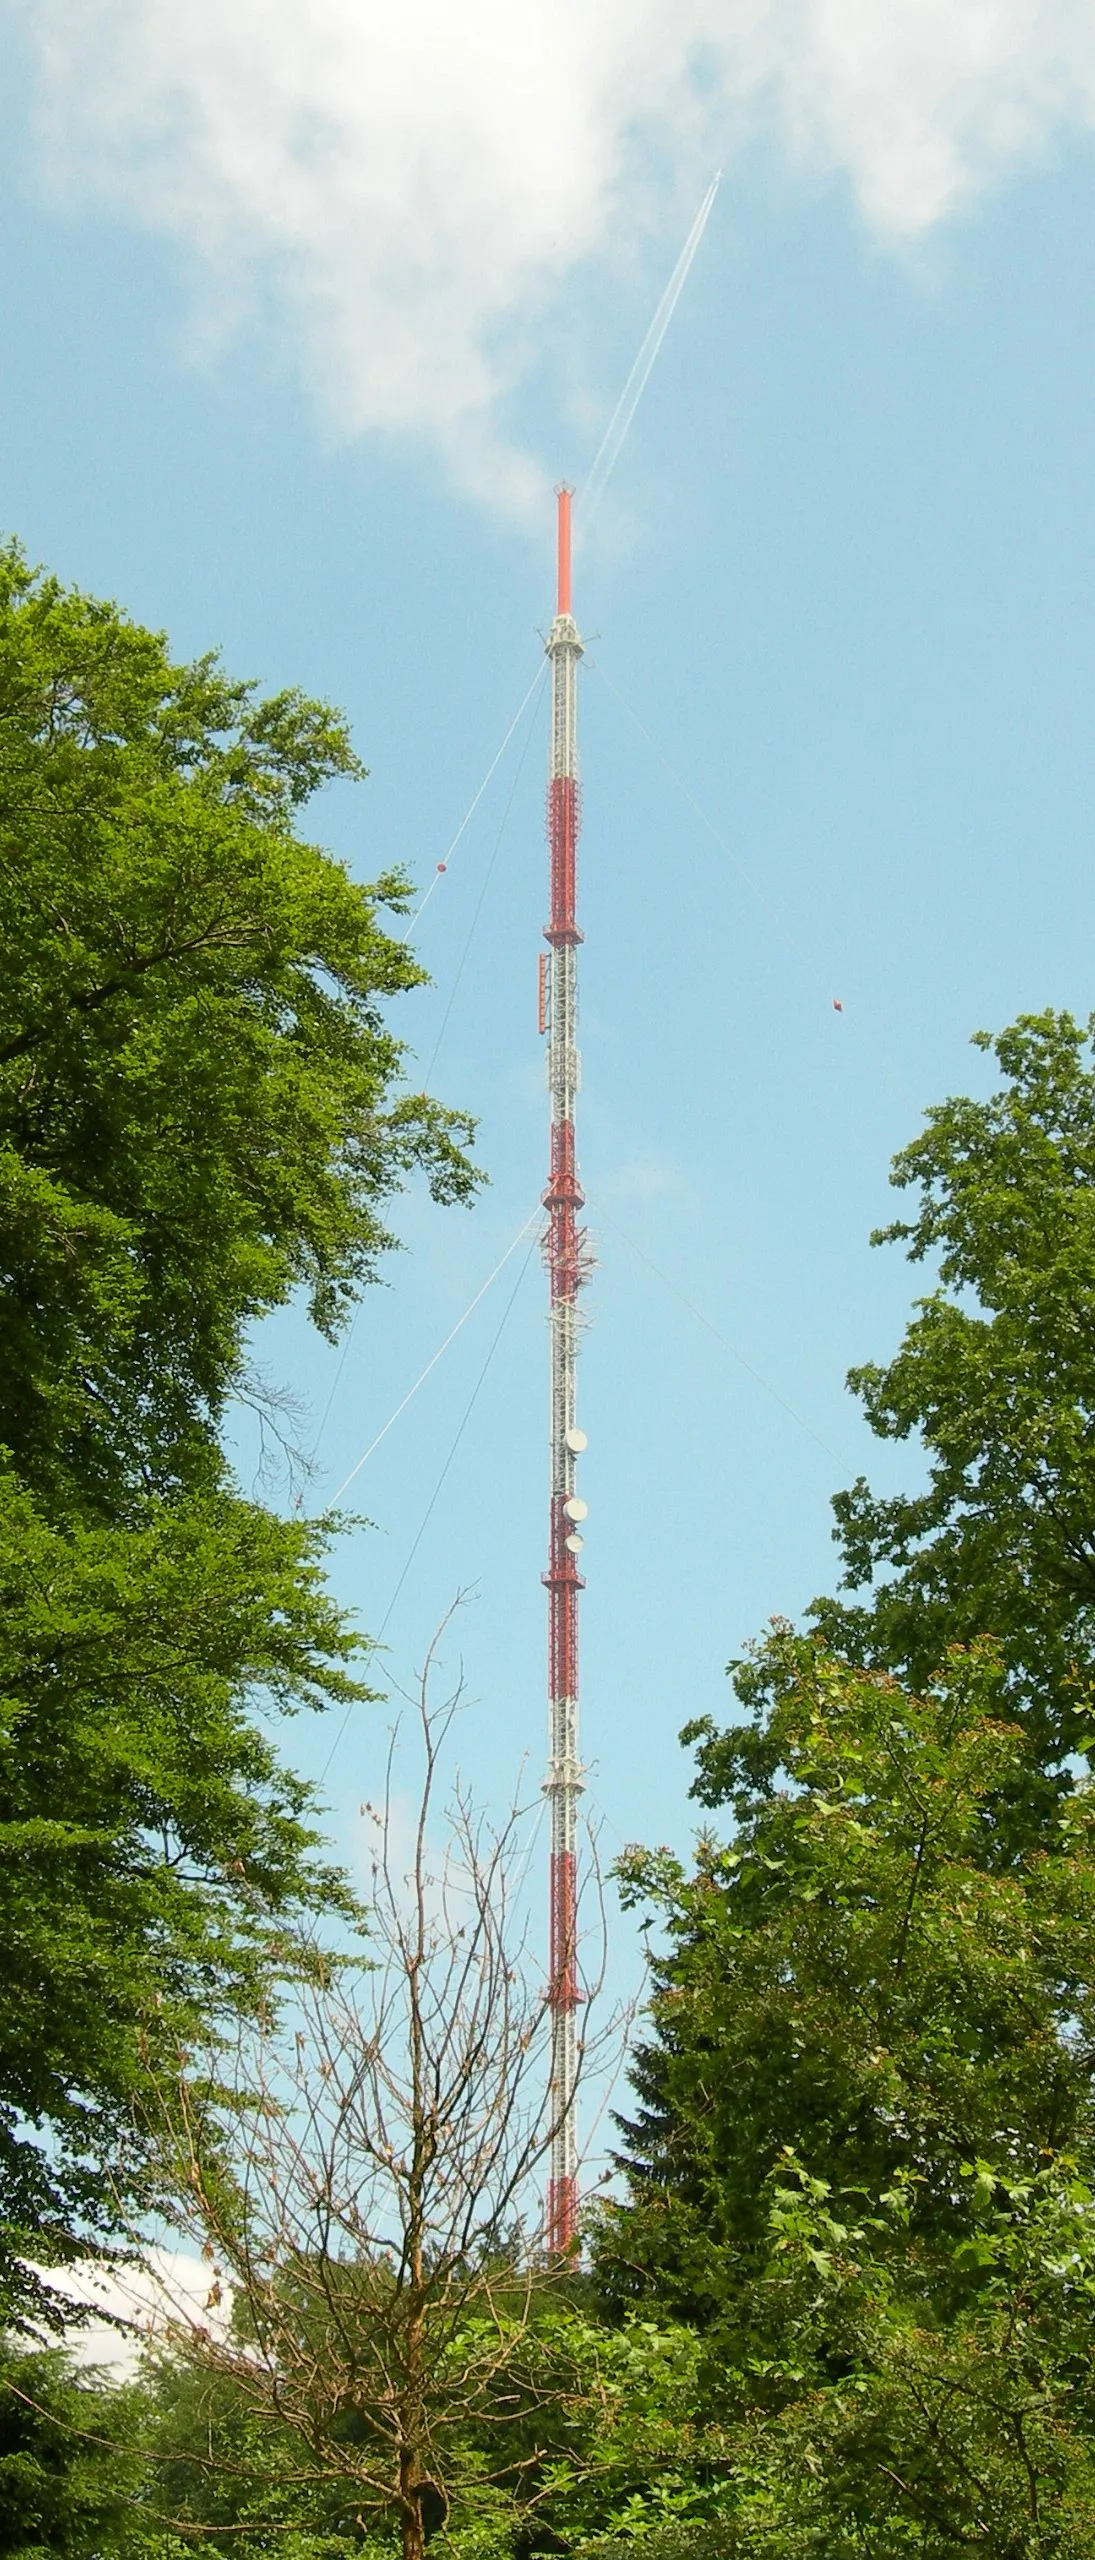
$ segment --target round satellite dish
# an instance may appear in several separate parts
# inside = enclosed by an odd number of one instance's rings
[[[565,1436],[567,1448],[574,1454],[581,1454],[588,1447],[587,1434],[575,1425],[567,1429]]]
[[[588,1516],[588,1506],[584,1500],[576,1495],[566,1500],[563,1507],[566,1515],[571,1521],[580,1522]]]
[[[565,1544],[568,1551],[576,1555],[582,1551],[584,1542],[580,1534],[572,1533],[565,1539]]]

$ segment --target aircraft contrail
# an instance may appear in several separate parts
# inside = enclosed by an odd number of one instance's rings
[[[647,331],[583,486],[578,490],[576,501],[583,529],[592,521],[631,425],[701,241],[721,180],[721,171],[715,174],[695,217],[679,257]]]

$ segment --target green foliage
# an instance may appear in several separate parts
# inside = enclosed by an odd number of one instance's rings
[[[0,2353],[0,2554],[86,2560],[113,2553],[123,2560],[179,2560],[183,2551],[224,2547],[246,2560],[338,2560],[362,2540],[352,2513],[341,2512],[330,2483],[309,2480],[293,2440],[274,2424],[259,2425],[238,2394],[219,2388],[184,2362],[164,2359],[125,2381],[74,2366],[62,2353],[36,2350],[18,2353]]]
[[[920,1209],[885,1232],[938,1270],[893,1362],[852,1373],[875,1431],[925,1445],[927,1489],[882,1500],[861,1481],[835,1504],[846,1582],[803,1639],[780,1622],[735,1675],[743,1722],[693,1725],[699,1801],[732,1814],[731,1838],[702,1837],[693,1868],[660,1851],[627,1852],[619,1875],[658,1940],[617,2199],[592,2217],[593,2281],[493,2262],[443,2294],[428,2378],[437,2481],[401,2457],[393,2504],[388,2268],[367,2252],[329,2263],[321,2316],[299,2309],[294,2393],[260,2392],[244,2311],[222,2372],[171,2360],[119,2391],[38,2350],[0,2358],[0,2550],[91,2560],[222,2546],[248,2560],[381,2560],[416,2517],[461,2560],[932,2560],[1087,2560],[1095,2540],[1095,1798],[1069,1765],[1095,1726],[1095,1027],[1047,1013],[990,1040],[1002,1089],[939,1107],[893,1169]],[[390,1245],[385,1203],[415,1170],[442,1201],[469,1197],[468,1122],[406,1089],[386,1006],[421,974],[381,914],[406,911],[398,873],[363,890],[297,829],[312,792],[360,771],[338,715],[293,693],[263,704],[208,658],[187,669],[117,611],[32,574],[14,548],[0,554],[0,848],[7,926],[0,1048],[0,2278],[14,2320],[42,2309],[31,2268],[155,2199],[156,2155],[140,2093],[241,2016],[267,2014],[307,1911],[352,1910],[320,1854],[309,1791],[281,1767],[268,1716],[358,1696],[352,1636],[322,1586],[323,1529],[240,1500],[218,1446],[254,1322],[300,1290],[329,1336]]]
[[[1076,2559],[1095,2548],[1095,1797],[1071,1759],[1095,1733],[1095,1401],[1090,1346],[1095,1315],[1095,1026],[1047,1013],[981,1042],[1002,1073],[991,1099],[946,1102],[894,1164],[895,1185],[920,1194],[917,1214],[885,1231],[937,1272],[894,1360],[851,1376],[879,1436],[923,1443],[928,1484],[910,1497],[877,1498],[862,1481],[835,1503],[848,1599],[816,1602],[809,1640],[782,1624],[733,1674],[744,1721],[685,1728],[699,1752],[693,1795],[734,1818],[731,1840],[701,1839],[693,1872],[663,1852],[631,1851],[621,1865],[625,1892],[659,1929],[649,2035],[633,2061],[637,2111],[624,2129],[626,2197],[601,2211],[595,2244],[602,2297],[617,2317],[688,2321],[700,2349],[690,2421],[712,2512],[659,2525],[644,2501],[639,2532],[665,2560],[953,2560],[971,2551],[995,2560]],[[618,2518],[590,2547],[606,2560],[628,2541]]]
[[[281,2560],[343,2560],[348,2546],[360,2548],[363,2538],[345,2483],[308,2466],[296,2437],[265,2414],[260,2418],[238,2390],[187,2362],[164,2359],[145,2376],[147,2469],[145,2495],[154,2523],[175,2548],[222,2544],[243,2560],[257,2560],[275,2552]]]
[[[1036,1820],[1063,1777],[1059,1763],[1086,1743],[1095,1675],[1095,1391],[1091,1347],[1095,1325],[1095,1029],[1053,1012],[1022,1019],[995,1039],[980,1034],[975,1045],[994,1056],[1004,1081],[988,1101],[954,1098],[928,1112],[924,1132],[894,1161],[893,1183],[921,1195],[916,1216],[887,1228],[873,1241],[901,1240],[915,1263],[935,1263],[939,1284],[920,1302],[894,1360],[851,1373],[872,1427],[883,1439],[922,1440],[930,1462],[927,1489],[907,1497],[876,1497],[862,1478],[834,1504],[847,1588],[870,1594],[859,1602],[818,1602],[816,1622],[837,1651],[894,1669],[918,1687],[939,1664],[948,1645],[992,1632],[1002,1646],[1014,1708],[1027,1724],[1047,1786],[1030,1771],[1024,1819]]]
[[[725,2343],[631,2319],[620,2335],[620,2364],[597,2348],[609,2385],[601,2390],[599,2423],[586,2447],[586,2478],[558,2479],[551,2513],[562,2527],[556,2546],[599,2560],[640,2552],[645,2560],[952,2560],[972,2550],[991,2560],[1082,2560],[1095,2536],[1095,2192],[1062,2160],[1020,2179],[975,2162],[966,2167],[966,2237],[953,2248],[953,2301],[941,2316],[938,2251],[915,2239],[915,2180],[901,2179],[872,2206],[862,2193],[838,2194],[786,2151],[767,2181],[764,2247],[754,2285],[751,2349],[728,2356]],[[628,2392],[613,2394],[635,2352],[656,2386],[655,2425]],[[624,2467],[629,2449],[637,2456],[629,2484]]]
[[[338,1878],[314,1855],[308,1790],[285,1769],[247,1704],[258,1687],[275,1703],[357,1695],[341,1667],[352,1641],[321,1586],[316,1533],[218,1493],[150,1507],[127,1528],[52,1527],[10,1477],[0,1480],[0,2203],[14,2238],[31,2233],[38,2258],[60,2244],[75,2212],[87,2228],[106,2228],[140,2185],[145,2149],[133,2109],[147,2071],[176,2069],[179,2044],[236,2008],[253,2006],[279,1963],[278,1919],[305,1897],[315,1906],[347,1902]]]
[[[696,1796],[732,1816],[731,1838],[703,1837],[693,1868],[657,1850],[627,1853],[620,1878],[656,1935],[648,2032],[632,2063],[637,2106],[624,2134],[625,2194],[593,2216],[594,2283],[489,2268],[486,2304],[455,2306],[431,2370],[445,2540],[460,2559],[728,2560],[1082,2560],[1095,2545],[1095,1795],[1063,1763],[1091,1724],[1095,1488],[1087,1346],[1095,1272],[1095,1077],[1088,1036],[1049,1015],[994,1044],[1005,1087],[989,1104],[948,1103],[895,1168],[924,1204],[898,1235],[940,1273],[890,1368],[856,1373],[874,1425],[886,1437],[924,1436],[932,1473],[924,1495],[881,1504],[861,1485],[837,1504],[850,1588],[874,1587],[862,1605],[819,1603],[817,1635],[802,1639],[781,1623],[734,1675],[744,1718],[724,1731],[698,1723]],[[311,2398],[290,2431],[249,2404],[246,2355],[232,2385],[173,2368],[158,2383],[149,2532],[227,2535],[258,2552],[299,2544],[300,2560],[332,2560],[348,2539],[379,2555],[391,2547],[368,2448],[385,2411],[381,2269],[335,2268],[324,2299],[340,2345],[307,2336]],[[74,1624],[101,1614],[101,1682],[128,1663],[125,1609],[89,1581],[77,1547],[71,1567]],[[305,1811],[278,1798],[271,1766],[265,1820],[239,1850],[261,1870],[257,1910],[282,1891],[277,1828]],[[303,1620],[286,1675],[268,1650],[252,1674],[293,1697],[338,1654],[335,1629],[315,1645]],[[238,1932],[222,1982],[225,1998],[254,1997]],[[44,1624],[39,1684],[62,1676]]]
[[[775,2354],[742,2384],[751,2401],[737,2434],[726,2503],[732,2519],[728,2550],[779,2560],[819,2559],[946,2560],[971,2549],[1001,2560],[1082,2560],[1095,2539],[1095,2192],[1062,2160],[1025,2177],[1004,2177],[988,2162],[966,2164],[967,2235],[954,2249],[954,2298],[946,2318],[939,2315],[937,2270],[911,2237],[913,2184],[902,2182],[869,2213],[862,2197],[840,2198],[788,2157],[772,2182],[771,2257],[764,2281]]]
[[[13,548],[0,555],[0,864],[5,906],[5,965],[0,996],[0,1216],[5,1247],[0,1434],[22,1476],[63,1509],[203,1478],[211,1463],[209,1430],[237,1382],[245,1328],[302,1284],[328,1333],[389,1242],[381,1205],[411,1167],[423,1167],[437,1198],[466,1198],[474,1179],[463,1149],[468,1121],[395,1086],[404,1056],[381,1007],[422,977],[405,944],[381,930],[377,907],[405,908],[407,883],[391,872],[368,890],[296,832],[296,814],[321,782],[361,771],[339,717],[293,693],[263,704],[209,660],[176,668],[159,637],[135,627],[117,610],[33,576]]]
[[[452,2308],[449,2330],[449,2400],[431,2452],[439,2457],[432,2532],[463,2560],[583,2548],[608,2528],[637,2538],[668,2523],[708,2516],[714,2503],[711,2480],[699,2478],[712,2437],[699,2394],[700,2341],[684,2326],[636,2320],[622,2328],[604,2323],[581,2280],[544,2269],[529,2286],[528,2271],[498,2263],[492,2271],[488,2311]],[[175,2376],[185,2402],[213,2413],[206,2454],[215,2462],[205,2488],[199,2471],[184,2488],[195,2514],[215,2512],[205,2501],[221,2497],[220,2515],[258,2512],[262,2459],[281,2482],[284,2505],[296,2516],[324,2513],[380,2549],[394,2547],[393,2521],[372,2489],[378,2416],[384,2405],[383,2347],[374,2346],[358,2316],[354,2380],[334,2412],[318,2380],[312,2443],[297,2426],[291,2434],[249,2404],[246,2378],[230,2383]],[[243,2486],[249,2448],[260,2457],[250,2488]],[[331,2299],[341,2328],[346,2308],[334,2282]],[[438,2407],[446,2386],[442,2365],[434,2373]],[[215,2463],[227,2453],[230,2464],[215,2487]]]
[[[764,2248],[754,2285],[752,2349],[739,2355],[670,2323],[631,2318],[615,2338],[587,2330],[586,2433],[578,2463],[556,2465],[538,2512],[555,2534],[529,2547],[581,2552],[584,2560],[709,2560],[953,2560],[972,2550],[991,2560],[1082,2560],[1095,2534],[1095,2192],[1064,2160],[1020,2180],[977,2162],[967,2168],[967,2236],[954,2247],[954,2300],[945,2319],[938,2307],[938,2256],[915,2240],[914,2180],[899,2180],[872,2211],[863,2195],[839,2195],[785,2152],[767,2182]]]
[[[701,2560],[710,2542],[730,2560],[940,2560],[972,2549],[1002,2560],[1090,2551],[1095,2530],[1095,2014],[1095,1793],[1082,1787],[1060,1798],[1033,1842],[1001,1852],[996,1823],[1034,1755],[1030,1734],[1011,1717],[1008,1668],[991,1642],[952,1652],[919,1697],[779,1625],[738,1678],[750,1719],[724,1732],[698,1723],[699,1793],[735,1816],[733,1840],[701,1839],[693,1872],[665,1852],[630,1851],[620,1865],[624,1890],[658,1928],[648,2037],[632,2061],[638,2109],[624,2129],[626,2196],[600,2209],[594,2236],[601,2299],[624,2322],[688,2323],[698,2351],[680,2473],[711,2511],[700,2533],[683,2510],[662,2528],[649,2494],[591,2545],[604,2560],[633,2527],[664,2560]]]
[[[147,2530],[142,2505],[146,2403],[140,2389],[110,2389],[92,2375],[78,2375],[61,2354],[0,2352],[0,2552],[9,2560],[101,2560],[116,2554],[123,2560],[144,2548]]]
[[[264,1723],[271,1713],[367,1695],[349,1676],[354,1640],[321,1585],[322,1532],[239,1499],[218,1442],[226,1406],[244,1384],[249,1328],[299,1290],[329,1336],[389,1245],[384,1204],[416,1169],[440,1201],[470,1196],[469,1122],[405,1088],[387,1005],[422,977],[406,946],[379,918],[406,909],[407,883],[391,872],[369,890],[298,832],[299,813],[320,784],[361,772],[339,716],[293,692],[263,703],[208,658],[186,668],[119,611],[35,574],[11,545],[0,552],[0,852],[5,932],[0,1024],[0,2281],[14,2304],[34,2287],[23,2264],[111,2226],[141,2192],[147,2163],[132,2118],[143,2072],[184,2039],[259,2001],[278,1973],[286,1916],[346,1902],[316,1851],[308,1791],[283,1769]]]
[[[1086,2143],[1091,2136],[1092,1986],[1095,1981],[1095,1799],[1083,1792],[1062,1802],[1052,1838],[998,1872],[985,1852],[992,1807],[1030,1749],[1021,1729],[1001,1717],[1007,1685],[992,1647],[952,1656],[943,1676],[918,1700],[883,1673],[863,1673],[830,1657],[817,1642],[777,1629],[752,1666],[753,1722],[724,1734],[699,1725],[701,1786],[708,1802],[730,1802],[738,1824],[731,1846],[704,1839],[692,1876],[666,1853],[630,1852],[621,1869],[628,1898],[644,1900],[667,1932],[667,1952],[654,1959],[651,2042],[641,2048],[632,2070],[642,2108],[627,2136],[631,2194],[616,2253],[611,2212],[602,2249],[602,2278],[621,2302],[649,2293],[699,2321],[746,2318],[742,2295],[767,2244],[767,2177],[787,2145],[831,2184],[881,2195],[899,2175],[915,2176],[915,2231],[949,2253],[966,2220],[960,2165],[978,2154],[1009,2167]]]
[[[680,2323],[634,2317],[619,2327],[608,2326],[577,2302],[564,2302],[534,2324],[529,2338],[533,2359],[548,2358],[554,2384],[566,2373],[565,2424],[536,2430],[534,2455],[518,2482],[521,2512],[515,2540],[518,2551],[596,2549],[605,2536],[634,2548],[657,2542],[661,2536],[709,2526],[718,2513],[725,2468],[725,2436],[705,2407],[702,2386],[703,2349],[697,2336]]]

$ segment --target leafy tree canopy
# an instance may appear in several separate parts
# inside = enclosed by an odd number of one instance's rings
[[[370,2548],[346,2482],[302,2458],[297,2438],[267,2413],[257,2414],[242,2392],[185,2358],[163,2356],[144,2370],[145,2443],[149,2459],[145,2488],[150,2534],[159,2522],[161,2552],[224,2546],[245,2560],[345,2560],[346,2553]],[[373,2543],[373,2553],[391,2546]]]
[[[625,1892],[659,1929],[648,2032],[631,2065],[638,2106],[623,2129],[625,2194],[597,2215],[596,2270],[602,2302],[624,2322],[687,2323],[703,2347],[680,2439],[676,2507],[649,2544],[660,2560],[777,2560],[954,2560],[971,2549],[1001,2560],[1086,2552],[1095,2523],[1095,2105],[1095,1794],[1083,1787],[1061,1797],[1035,1840],[999,1859],[986,1844],[1034,1747],[1011,1713],[1008,1669],[991,1643],[953,1652],[919,1697],[779,1625],[740,1678],[749,1720],[725,1734],[697,1723],[700,1793],[735,1816],[732,1840],[702,1839],[692,1872],[666,1852],[631,1851],[621,1864]],[[603,2560],[621,2536],[608,2519]]]
[[[907,2179],[916,2243],[940,2249],[944,2292],[967,2221],[962,2165],[980,2156],[1016,2173],[1064,2150],[1086,2156],[1095,2132],[1091,2093],[1095,1925],[1095,1798],[1085,1791],[1062,1800],[1052,1838],[995,1873],[983,1846],[994,1803],[1031,1746],[1006,1713],[1006,1677],[991,1646],[956,1655],[922,1698],[829,1656],[817,1641],[777,1629],[757,1660],[753,1718],[738,1733],[693,1726],[706,1796],[732,1805],[738,1827],[730,1844],[704,1837],[692,1874],[666,1852],[631,1851],[622,1866],[625,1890],[667,1933],[653,1964],[652,2034],[632,2063],[640,2111],[626,2129],[627,2205],[606,2211],[600,2245],[601,2282],[619,2304],[653,2298],[700,2325],[748,2322],[748,2290],[767,2245],[769,2176],[787,2147],[830,2186],[878,2196]]]
[[[388,1006],[423,974],[382,911],[403,912],[409,890],[398,872],[365,889],[299,830],[303,807],[322,783],[361,772],[340,716],[292,691],[264,702],[208,658],[186,667],[114,606],[68,590],[0,550],[0,845],[5,931],[0,1020],[0,2254],[13,2299],[26,2291],[25,2261],[109,2228],[143,2174],[130,2111],[145,2060],[260,1999],[280,1960],[279,1923],[295,1905],[324,1906],[342,1892],[317,1855],[308,1791],[281,1767],[268,1714],[363,1694],[349,1675],[355,1638],[322,1589],[322,1531],[241,1500],[223,1461],[218,1430],[244,1378],[249,1328],[299,1289],[329,1337],[388,1247],[387,1200],[417,1170],[442,1202],[471,1196],[470,1123],[408,1088]]]
[[[851,1374],[879,1436],[921,1443],[928,1463],[922,1490],[887,1500],[861,1481],[835,1502],[844,1594],[815,1604],[810,1638],[781,1623],[733,1674],[743,1719],[721,1731],[708,1718],[684,1730],[698,1750],[693,1796],[733,1817],[731,1838],[702,1837],[692,1871],[665,1853],[633,1850],[622,1863],[624,1889],[660,1931],[648,2033],[633,2061],[636,2110],[624,2129],[625,2196],[601,2212],[595,2243],[601,2299],[625,2321],[687,2321],[702,2346],[691,2413],[694,2484],[707,2482],[712,2506],[700,2529],[685,2503],[647,2539],[651,2559],[950,2560],[973,2550],[1003,2560],[1087,2553],[1095,2536],[1095,2106],[1095,1797],[1074,1756],[1090,1747],[1095,1646],[1095,1027],[1049,1012],[982,1040],[1002,1079],[988,1100],[949,1100],[894,1164],[895,1185],[919,1194],[916,1214],[884,1231],[935,1272],[894,1360]],[[600,2545],[604,2558],[623,2546],[617,2519]]]
[[[816,1603],[816,1620],[830,1644],[859,1661],[886,1665],[919,1686],[937,1667],[949,1645],[991,1632],[1000,1643],[1013,1704],[1032,1734],[1039,1767],[1059,1784],[1063,1759],[1083,1746],[1091,1729],[1095,1644],[1095,1021],[1082,1028],[1068,1014],[1047,1012],[975,1041],[1001,1069],[1002,1087],[987,1100],[952,1099],[928,1112],[924,1132],[894,1161],[894,1185],[920,1194],[916,1215],[887,1227],[874,1241],[903,1241],[914,1263],[935,1262],[938,1283],[919,1304],[894,1360],[851,1372],[872,1427],[883,1439],[921,1440],[930,1462],[926,1489],[906,1496],[878,1497],[862,1478],[834,1504],[847,1588],[866,1598]],[[1031,1776],[1028,1815],[1045,1799]]]
[[[147,2522],[143,2512],[145,2471],[142,2457],[149,2416],[147,2397],[139,2387],[114,2388],[93,2374],[79,2374],[61,2352],[16,2351],[0,2348],[0,2553],[13,2560],[126,2560],[147,2547]]]
[[[379,909],[405,907],[407,882],[390,872],[368,890],[296,831],[300,809],[324,781],[361,772],[340,717],[293,692],[262,702],[209,659],[175,667],[162,640],[107,606],[32,574],[13,548],[0,555],[0,848],[5,910],[5,964],[0,992],[0,1206],[6,1250],[0,1364],[0,1435],[23,1479],[64,1512],[205,1478],[218,1464],[208,1433],[238,1381],[245,1328],[303,1284],[328,1334],[390,1241],[382,1206],[410,1168],[422,1167],[439,1199],[468,1197],[467,1120],[399,1087],[403,1051],[384,1020],[384,1002],[422,981],[405,943],[381,929]]]

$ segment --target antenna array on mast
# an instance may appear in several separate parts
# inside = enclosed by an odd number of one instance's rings
[[[550,919],[544,930],[548,948],[541,974],[541,1027],[547,1032],[550,1103],[550,1177],[543,1196],[548,1215],[545,1250],[550,1296],[550,1505],[548,1593],[549,1764],[546,1788],[551,1810],[548,1998],[551,2018],[550,2157],[545,2240],[551,2254],[565,2253],[576,2239],[578,2218],[576,2096],[577,2062],[577,1808],[583,1780],[578,1756],[580,1535],[577,1523],[586,1515],[577,1491],[577,1459],[585,1444],[576,1413],[577,1296],[586,1274],[586,1239],[577,1221],[584,1202],[576,1171],[575,1112],[579,1078],[577,1031],[577,851],[579,815],[576,721],[578,664],[584,649],[571,610],[571,491],[558,491],[556,612],[546,646],[551,668],[551,735],[548,801],[550,860]]]

